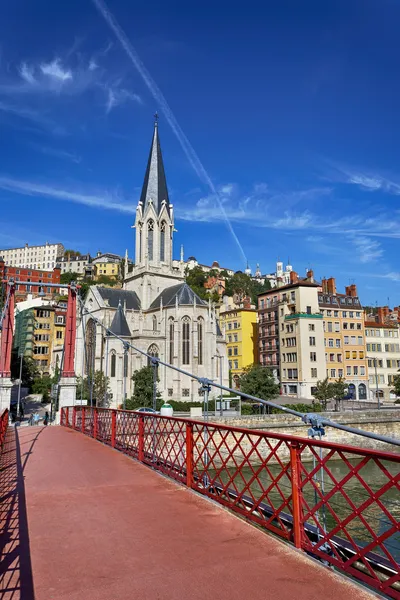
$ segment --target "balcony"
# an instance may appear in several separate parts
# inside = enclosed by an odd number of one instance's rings
[[[321,314],[317,313],[310,313],[296,312],[298,313],[293,313],[285,316],[285,321],[303,318],[308,319],[322,319],[323,317]]]

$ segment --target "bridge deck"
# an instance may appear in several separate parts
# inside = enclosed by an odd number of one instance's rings
[[[0,595],[2,599],[45,600],[110,600],[203,599],[207,598],[264,600],[268,598],[307,600],[336,600],[341,597],[353,600],[364,600],[372,596],[282,543],[203,498],[153,472],[148,468],[109,448],[76,432],[59,427],[25,427],[9,431],[2,458],[0,489],[2,496],[2,564]]]

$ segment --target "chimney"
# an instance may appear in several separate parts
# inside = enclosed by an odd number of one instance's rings
[[[306,274],[307,278],[310,282],[314,282],[314,275],[313,270],[309,269],[311,270],[308,270]]]
[[[325,295],[327,292],[327,282],[326,278],[323,278],[321,282],[322,287],[322,291]]]
[[[293,271],[291,271],[290,274],[290,283],[293,284],[298,282],[298,276],[297,272]]]
[[[336,283],[335,278],[332,277],[328,279],[326,283],[327,287],[327,291],[329,294],[336,295]]]

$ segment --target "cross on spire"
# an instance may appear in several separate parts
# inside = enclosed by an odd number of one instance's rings
[[[154,115],[155,122],[155,126],[159,126],[158,125],[159,116],[157,110]]]

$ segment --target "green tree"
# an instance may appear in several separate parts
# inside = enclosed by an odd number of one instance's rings
[[[251,291],[251,295],[252,303],[256,305],[257,307],[258,298],[257,300],[257,295],[263,292],[267,291],[271,289],[271,285],[269,280],[265,279],[264,283],[259,282],[255,280],[252,280]]]
[[[313,394],[314,398],[319,401],[322,405],[324,410],[326,410],[328,400],[333,399],[334,391],[330,382],[327,376],[324,380],[317,381],[316,388]]]
[[[240,296],[250,296],[252,291],[252,282],[251,277],[241,271],[237,271],[233,276],[226,281],[225,293],[229,296],[236,294]]]
[[[100,275],[97,279],[95,283],[98,284],[102,285],[115,286],[118,282],[117,280],[112,277],[110,277],[106,275]]]
[[[31,391],[35,379],[39,376],[35,361],[32,359],[24,356],[22,360],[22,372],[21,383],[22,387],[27,387]],[[18,354],[18,349],[12,350],[11,361],[11,379],[14,380],[19,379],[20,369],[20,357]]]
[[[42,397],[42,402],[46,403],[49,401],[50,397],[51,386],[53,382],[53,378],[47,375],[43,376],[35,379],[32,386],[32,392],[35,394],[42,394],[43,398]]]
[[[61,274],[60,279],[60,283],[65,285],[69,285],[71,282],[75,282],[79,279],[80,275],[78,273],[72,272],[69,272]]]
[[[395,402],[396,403],[400,403],[399,399],[398,399],[400,396],[400,375],[395,375],[393,379],[393,386],[392,392],[396,395],[397,399]]]
[[[208,278],[208,274],[206,274],[198,265],[191,270],[187,268],[185,274],[186,282],[200,298],[205,299],[208,297],[208,293],[204,286],[204,285]]]
[[[340,403],[348,391],[348,385],[343,378],[338,378],[335,382],[331,383],[332,395],[335,401],[335,410],[338,410],[340,407]]]
[[[132,398],[126,400],[126,409],[133,410],[142,407],[153,407],[153,366],[146,366],[138,370],[136,370],[132,376],[132,380],[134,383],[134,390]],[[160,403],[161,395],[157,390],[157,396],[158,404]],[[157,376],[157,382],[160,380]]]
[[[81,252],[76,250],[71,249],[67,249],[64,251],[64,255],[66,255],[70,254],[72,256],[82,256]]]
[[[260,398],[266,400],[271,400],[275,398],[279,395],[280,387],[276,382],[271,370],[265,367],[258,365],[252,365],[244,369],[244,373],[240,376],[240,391]]]
[[[102,371],[95,371],[93,377],[88,377],[84,378],[80,377],[77,378],[77,397],[90,401],[90,393],[92,388],[92,404],[99,407],[109,407],[109,395],[111,391],[109,383],[110,383],[109,377],[106,377]]]

